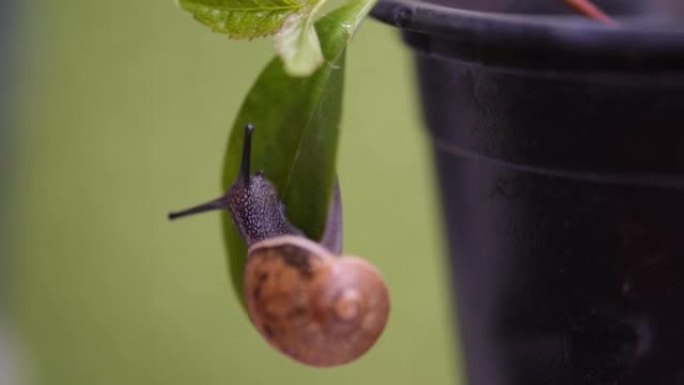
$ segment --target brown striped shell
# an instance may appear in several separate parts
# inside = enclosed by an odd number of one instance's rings
[[[381,334],[387,322],[389,310],[389,294],[380,273],[372,265],[357,257],[335,256],[318,244],[303,237],[285,235],[259,242],[250,247],[244,278],[244,290],[250,319],[264,338],[274,347],[290,357],[305,364],[322,367],[340,365],[355,360],[371,348]]]

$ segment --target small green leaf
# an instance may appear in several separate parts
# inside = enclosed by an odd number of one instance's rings
[[[292,222],[312,239],[321,239],[335,179],[335,166],[342,102],[345,49],[353,34],[374,4],[376,0],[357,0],[323,17],[316,24],[325,62],[312,76],[304,78],[288,75],[280,58],[273,59],[262,72],[249,92],[233,125],[227,149],[222,187],[226,189],[233,183],[238,173],[244,125],[251,122],[255,127],[253,138],[252,161],[254,171],[261,169],[274,184],[286,208],[286,213]],[[224,214],[224,232],[228,250],[232,279],[236,292],[243,303],[242,275],[246,258],[246,248],[229,216]]]
[[[290,75],[295,76],[309,76],[322,64],[324,60],[317,33],[311,22],[314,12],[312,12],[307,16],[298,14],[294,14],[288,17],[282,28],[275,36],[275,46],[276,50],[283,61],[286,72]]]
[[[256,38],[274,34],[280,30],[288,17],[294,14],[308,14],[315,4],[316,0],[178,0],[181,7],[193,15],[195,19],[211,28],[213,31],[223,33],[234,39]]]

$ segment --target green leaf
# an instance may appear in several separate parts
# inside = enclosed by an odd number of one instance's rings
[[[309,14],[316,3],[316,0],[178,0],[180,6],[194,16],[196,20],[210,27],[213,31],[223,33],[234,39],[256,38],[274,34],[280,30],[288,17],[294,14]]]
[[[286,208],[286,212],[292,223],[304,231],[309,238],[317,240],[322,235],[335,179],[335,166],[342,102],[345,49],[353,34],[374,4],[376,0],[357,0],[323,17],[316,24],[325,62],[312,76],[305,78],[291,76],[287,74],[280,58],[273,59],[262,72],[249,92],[233,125],[227,149],[222,187],[226,189],[233,183],[238,173],[244,125],[251,122],[255,127],[253,138],[252,161],[254,171],[261,169],[274,184]],[[224,232],[228,250],[232,279],[236,292],[243,303],[242,277],[246,256],[246,248],[229,216],[224,214]]]

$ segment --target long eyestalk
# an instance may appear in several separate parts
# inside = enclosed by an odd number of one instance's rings
[[[228,209],[227,198],[227,194],[221,197],[197,206],[176,212],[172,212],[168,214],[168,219],[172,220],[183,217],[205,212],[211,211]],[[245,130],[243,146],[243,151],[238,179],[242,179],[245,185],[249,184],[250,172],[251,144],[251,138],[254,128],[251,123],[245,126]]]
[[[227,207],[224,201],[223,197],[216,199],[211,201],[191,208],[176,212],[172,212],[168,214],[168,219],[172,220],[183,217],[205,212],[225,209]]]
[[[251,150],[251,139],[254,128],[252,124],[248,123],[245,127],[244,137],[243,144],[243,150],[240,168],[239,174],[238,178],[242,178],[244,183],[247,184],[249,183],[250,172]]]

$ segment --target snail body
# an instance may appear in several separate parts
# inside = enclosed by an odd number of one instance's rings
[[[261,172],[249,175],[252,126],[246,125],[240,175],[224,196],[199,206],[168,215],[172,219],[205,211],[227,209],[248,247],[248,254],[244,272],[244,295],[250,320],[267,342],[282,353],[304,364],[323,367],[345,364],[359,358],[372,347],[384,330],[389,315],[389,294],[380,273],[370,264],[361,258],[350,256],[340,256],[342,232],[340,194],[336,187],[329,213],[325,231],[320,243],[307,239],[301,231],[289,222],[275,188]]]

